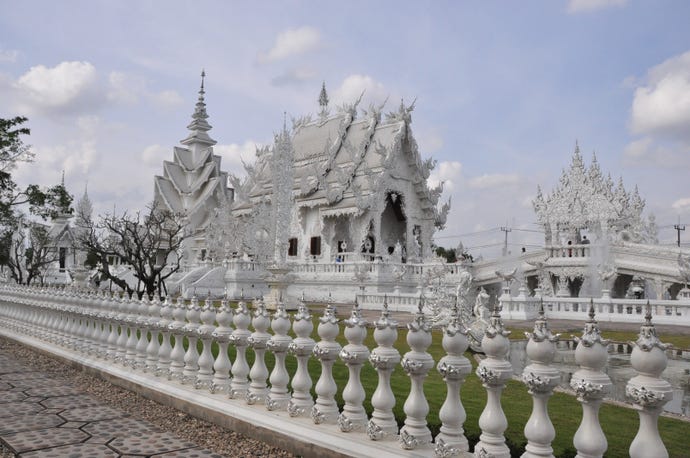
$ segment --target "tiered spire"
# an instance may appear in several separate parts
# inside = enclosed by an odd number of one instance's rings
[[[207,146],[215,145],[217,142],[211,138],[207,133],[212,127],[207,121],[208,115],[206,111],[204,83],[205,76],[205,71],[202,69],[201,78],[201,84],[198,98],[192,118],[192,122],[186,127],[189,129],[190,133],[187,138],[180,142],[185,145],[200,144]]]

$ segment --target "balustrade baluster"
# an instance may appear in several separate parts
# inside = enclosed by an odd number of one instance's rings
[[[313,354],[321,363],[321,373],[316,385],[315,390],[317,397],[311,412],[311,418],[315,424],[328,423],[336,423],[339,413],[337,404],[334,397],[337,390],[337,386],[334,380],[332,371],[333,365],[342,347],[335,340],[339,332],[338,320],[335,314],[335,310],[329,299],[317,329],[320,340],[313,349]]]
[[[571,387],[575,390],[578,400],[582,403],[583,413],[580,425],[573,439],[573,443],[578,452],[578,456],[590,458],[602,457],[607,448],[607,441],[599,422],[598,413],[603,399],[610,391],[612,384],[610,378],[603,372],[608,360],[607,346],[610,341],[602,339],[595,316],[593,301],[590,302],[589,319],[585,324],[582,338],[574,338],[578,344],[575,353],[575,361],[581,368],[573,374],[571,381]]]
[[[488,326],[482,339],[481,346],[487,357],[481,361],[476,372],[487,391],[487,403],[479,419],[479,424],[481,431],[480,440],[475,446],[474,452],[475,456],[493,456],[497,458],[510,458],[510,452],[505,442],[505,438],[503,434],[507,427],[507,420],[501,405],[501,395],[506,383],[512,377],[512,365],[506,360],[510,346],[507,336],[511,333],[504,330],[500,314],[502,308],[500,302],[494,308]],[[507,286],[504,290],[503,296],[510,294]]]
[[[186,313],[187,324],[183,328],[184,335],[187,339],[188,345],[187,350],[184,356],[184,366],[182,374],[181,383],[195,383],[199,367],[198,362],[199,358],[199,354],[197,346],[198,336],[198,329],[201,325],[200,320],[201,309],[198,302],[196,295],[193,295]]]
[[[149,302],[148,297],[145,292],[139,302],[137,312],[138,315],[135,321],[135,330],[134,332],[138,339],[135,350],[136,354],[132,367],[136,369],[144,368],[146,366],[147,348],[149,344],[148,335],[149,309]]]
[[[171,356],[172,348],[170,338],[171,335],[169,327],[172,321],[173,313],[173,306],[170,302],[167,295],[159,311],[160,319],[157,326],[162,336],[162,342],[159,348],[158,352],[157,367],[156,365],[155,375],[160,376],[168,373],[171,362]]]
[[[118,306],[119,312],[116,318],[117,327],[114,330],[116,336],[114,346],[115,346],[115,350],[113,354],[113,360],[118,363],[123,363],[125,359],[126,349],[126,343],[128,339],[127,327],[126,326],[126,321],[129,311],[129,303],[124,296],[118,297]]]
[[[169,380],[181,380],[183,375],[185,351],[183,344],[184,336],[184,331],[186,312],[186,308],[181,296],[178,296],[173,312],[173,321],[169,326],[174,338],[174,345],[171,354],[171,359],[168,376]]]
[[[296,337],[289,346],[289,353],[297,357],[297,369],[295,375],[292,380],[292,398],[288,405],[287,410],[291,417],[303,416],[309,414],[314,403],[313,399],[310,392],[312,385],[312,380],[309,374],[308,367],[308,360],[311,355],[316,342],[310,337],[313,329],[312,317],[302,299],[298,307],[298,312],[294,315],[293,328]]]
[[[462,451],[468,451],[468,442],[464,434],[463,425],[467,416],[460,397],[460,389],[465,379],[472,369],[469,360],[463,355],[469,345],[467,337],[467,331],[462,324],[458,304],[456,299],[450,321],[443,329],[442,345],[447,354],[439,362],[437,369],[447,386],[447,396],[439,412],[439,418],[441,422],[440,432],[435,439],[435,455],[443,458],[457,455]]]
[[[100,303],[100,311],[98,315],[102,325],[100,329],[100,334],[98,337],[98,355],[103,358],[106,357],[108,349],[108,338],[110,334],[112,319],[112,304],[109,295],[104,289],[101,294]]]
[[[658,418],[664,406],[673,396],[673,391],[670,383],[660,377],[667,365],[667,358],[665,351],[668,346],[662,343],[657,336],[656,329],[652,323],[651,309],[648,301],[645,322],[641,327],[638,339],[634,344],[631,356],[631,365],[639,373],[626,384],[626,395],[632,399],[638,411],[640,422],[638,431],[630,446],[629,451],[631,458],[645,458],[649,457],[668,458],[668,453],[660,437],[658,429]]]
[[[383,307],[381,317],[375,323],[374,339],[378,345],[370,354],[369,361],[378,373],[378,383],[371,400],[373,409],[372,417],[367,425],[367,434],[371,440],[381,440],[394,439],[398,433],[398,427],[392,410],[396,401],[392,391],[390,381],[391,373],[400,361],[400,354],[393,346],[397,339],[397,321],[391,319],[388,307],[387,297],[384,296]]]
[[[138,341],[135,325],[137,318],[136,312],[138,311],[138,305],[131,297],[127,299],[128,316],[125,319],[127,330],[127,336],[125,356],[124,364],[133,366],[136,356],[136,349]]]
[[[254,351],[255,356],[253,364],[249,373],[251,381],[246,396],[246,402],[251,405],[264,401],[268,391],[267,380],[269,373],[265,361],[265,357],[266,345],[271,336],[267,331],[270,325],[270,316],[265,307],[263,297],[257,301],[252,324],[255,331],[250,336],[247,341]]]
[[[434,365],[433,357],[425,350],[430,346],[432,338],[431,333],[431,328],[423,312],[423,300],[420,299],[417,312],[412,322],[408,324],[407,342],[411,350],[404,355],[400,365],[411,380],[411,386],[409,395],[404,404],[404,411],[406,415],[404,425],[400,431],[400,444],[402,448],[409,450],[428,444],[432,439],[431,433],[427,425],[426,417],[430,409],[423,390],[423,382],[428,372]]]
[[[228,354],[229,341],[233,331],[230,325],[234,316],[232,310],[229,306],[226,293],[216,314],[216,319],[218,326],[212,334],[213,338],[218,342],[218,353],[213,365],[214,375],[210,389],[211,393],[226,393],[229,391],[230,383],[229,373],[231,368],[231,363]]]
[[[144,370],[154,373],[157,371],[158,363],[158,359],[160,351],[160,340],[159,342],[160,328],[161,304],[157,293],[156,293],[148,308],[148,320],[145,327],[150,331],[150,340],[146,349],[146,358],[144,366]]]
[[[200,318],[203,324],[198,329],[198,334],[202,343],[202,351],[198,361],[199,369],[195,383],[195,388],[199,389],[203,388],[210,389],[212,384],[213,376],[213,367],[214,359],[212,353],[212,333],[216,330],[214,325],[216,316],[215,308],[209,294],[201,312]]]
[[[529,340],[526,347],[526,353],[531,362],[523,371],[522,379],[527,386],[529,394],[533,397],[533,407],[531,415],[523,431],[528,441],[525,452],[521,457],[526,458],[553,457],[553,451],[551,443],[555,437],[555,430],[548,414],[547,406],[549,397],[553,394],[553,390],[558,384],[560,380],[560,372],[551,365],[557,350],[556,346],[559,336],[551,334],[544,312],[543,301],[541,301],[537,319],[532,333],[524,333]]]
[[[266,397],[266,406],[269,411],[279,410],[286,410],[291,397],[288,390],[289,376],[285,364],[286,353],[292,340],[287,334],[291,325],[289,317],[285,309],[285,306],[281,299],[277,305],[277,309],[273,316],[271,327],[274,333],[267,343],[267,348],[275,355],[275,364],[270,376],[271,387]]]
[[[246,351],[251,333],[248,328],[252,319],[242,296],[233,315],[233,322],[235,329],[230,337],[230,341],[234,346],[236,350],[236,356],[231,369],[232,375],[230,390],[228,394],[231,399],[240,398],[245,398],[248,391],[248,378],[249,368],[246,357]]]
[[[368,418],[363,403],[366,395],[361,380],[361,369],[364,362],[368,360],[370,352],[363,342],[367,335],[366,320],[362,317],[358,302],[355,298],[355,303],[350,318],[344,321],[345,326],[344,335],[348,343],[341,351],[339,355],[348,368],[349,374],[348,381],[342,395],[345,402],[342,413],[338,416],[338,424],[342,432],[360,431],[366,428]]]

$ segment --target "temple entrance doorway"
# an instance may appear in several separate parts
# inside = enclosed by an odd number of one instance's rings
[[[404,204],[402,196],[395,192],[389,192],[386,197],[385,206],[384,210],[381,215],[381,223],[380,228],[381,238],[381,253],[385,255],[391,255],[395,250],[396,244],[400,247],[404,247],[406,241],[407,219],[404,212]]]

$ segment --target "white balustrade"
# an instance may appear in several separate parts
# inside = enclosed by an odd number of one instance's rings
[[[557,350],[556,345],[559,335],[553,335],[549,329],[542,303],[540,309],[538,318],[535,322],[533,333],[524,333],[529,340],[526,347],[526,353],[531,362],[523,371],[523,380],[528,388],[528,392],[533,398],[533,407],[531,415],[524,429],[525,436],[528,440],[526,451],[521,457],[525,458],[553,457],[553,451],[551,443],[555,437],[555,430],[548,414],[547,406],[549,397],[553,394],[553,390],[558,384],[560,380],[560,372],[551,365]]]
[[[512,365],[506,360],[510,347],[507,337],[510,333],[504,329],[500,314],[500,304],[495,306],[487,328],[481,342],[482,347],[487,357],[481,361],[476,372],[487,391],[487,403],[479,419],[479,424],[481,431],[480,440],[476,445],[474,451],[476,457],[491,456],[498,458],[510,458],[510,452],[505,442],[504,432],[508,427],[507,419],[501,405],[501,395],[506,383],[512,377]],[[504,287],[502,298],[508,294],[508,290]]]
[[[212,393],[220,392],[221,393],[228,393],[230,388],[230,378],[229,374],[231,367],[231,362],[228,355],[228,347],[233,330],[230,326],[233,318],[233,313],[230,307],[226,296],[224,297],[216,314],[217,328],[213,331],[212,336],[218,344],[218,353],[213,364],[214,375],[210,389]]]
[[[173,315],[173,306],[170,302],[168,297],[166,297],[160,309],[160,319],[157,324],[157,326],[162,336],[162,341],[159,350],[155,375],[160,376],[168,373],[171,362],[171,354],[172,350],[171,341],[171,333],[169,327],[172,321]]]
[[[252,326],[255,330],[247,340],[254,351],[255,357],[249,375],[251,381],[246,396],[247,403],[251,405],[265,401],[265,398],[268,391],[267,379],[269,374],[265,361],[266,345],[271,336],[267,331],[270,326],[270,315],[266,309],[263,299],[259,299],[256,304],[256,308],[252,321]]]
[[[184,335],[187,339],[187,349],[184,355],[184,367],[182,372],[181,383],[188,383],[192,384],[196,382],[199,367],[198,363],[199,355],[197,344],[198,340],[198,330],[201,325],[200,321],[201,311],[196,295],[194,294],[186,311],[186,318],[187,322],[182,329]]]
[[[144,367],[146,371],[155,372],[158,366],[158,360],[160,349],[160,343],[159,338],[160,334],[159,323],[161,311],[161,304],[158,296],[155,295],[148,308],[148,319],[146,323],[146,327],[150,332],[150,340],[146,349],[146,358]]]
[[[667,458],[669,455],[659,435],[658,426],[658,418],[664,405],[669,401],[672,394],[672,388],[669,382],[659,377],[667,365],[667,357],[665,353],[667,346],[658,339],[655,328],[651,320],[651,308],[648,304],[644,323],[641,327],[639,336],[631,355],[631,365],[639,373],[629,381],[626,387],[626,395],[632,399],[638,411],[640,422],[638,431],[630,446],[629,451],[631,458],[644,458],[648,457]]]
[[[236,357],[231,369],[232,375],[230,390],[228,396],[232,399],[240,398],[245,399],[249,385],[248,381],[249,367],[246,357],[246,351],[251,333],[248,329],[251,319],[249,311],[243,298],[241,298],[234,313],[233,319],[233,323],[235,327],[230,337],[230,341],[234,346],[236,350]]]
[[[365,430],[368,420],[363,404],[366,394],[361,381],[361,367],[368,359],[370,352],[363,342],[367,334],[367,321],[363,318],[357,300],[355,302],[350,318],[344,321],[345,327],[344,334],[348,343],[341,351],[339,356],[348,367],[349,374],[347,383],[342,394],[345,404],[341,413],[338,418],[338,424],[342,432],[361,431]]]
[[[372,416],[367,425],[367,434],[371,440],[391,440],[397,438],[398,428],[393,411],[396,401],[391,386],[391,374],[400,361],[400,353],[393,346],[397,339],[397,322],[390,317],[387,302],[384,297],[382,313],[380,318],[375,323],[374,339],[378,346],[372,351],[369,360],[372,365],[376,370],[378,375],[378,383],[370,401],[374,408]]]
[[[335,310],[330,300],[318,322],[319,324],[317,330],[320,340],[313,349],[313,354],[321,363],[321,373],[315,387],[317,398],[311,412],[311,418],[315,424],[328,423],[336,423],[339,413],[335,397],[337,386],[333,377],[333,366],[342,347],[335,340],[339,332],[338,319],[335,314]]]
[[[460,396],[461,387],[472,367],[463,355],[469,345],[456,307],[444,329],[441,343],[446,353],[437,366],[446,386],[446,397],[439,411],[440,433],[433,439],[425,419],[430,407],[424,395],[424,381],[434,362],[428,351],[432,332],[420,309],[408,327],[407,342],[410,348],[402,360],[402,367],[412,381],[404,407],[404,424],[399,436],[393,409],[396,401],[391,388],[391,374],[401,360],[396,344],[398,323],[391,319],[385,295],[380,318],[375,322],[374,339],[377,345],[370,353],[364,342],[368,331],[357,304],[345,324],[346,345],[342,350],[336,340],[340,329],[333,305],[329,303],[318,323],[319,343],[312,339],[313,325],[307,307],[301,302],[291,327],[297,338],[289,339],[290,317],[281,302],[272,320],[259,300],[253,321],[243,300],[233,311],[225,298],[217,310],[208,298],[200,309],[195,296],[187,308],[183,301],[135,300],[66,289],[0,286],[0,332],[64,347],[55,351],[70,352],[86,363],[102,356],[132,365],[139,371],[168,374],[172,380],[196,381],[195,386],[252,403],[264,399],[269,410],[288,410],[284,413],[255,411],[257,415],[270,415],[272,419],[311,415],[314,424],[337,423],[337,428],[324,428],[324,434],[350,433],[354,451],[363,436],[373,440],[399,439],[403,448],[417,448],[420,456],[450,457],[466,454],[469,446],[464,434],[466,415]],[[639,413],[640,425],[629,451],[631,457],[665,457],[669,455],[659,435],[657,420],[664,405],[672,397],[671,385],[660,377],[666,365],[666,346],[659,341],[652,321],[653,307],[649,305],[630,359],[637,375],[628,382],[626,391]],[[602,457],[608,446],[598,418],[599,407],[612,385],[605,371],[608,341],[602,339],[595,316],[595,302],[590,300],[589,318],[574,355],[580,369],[573,374],[571,385],[583,407],[582,419],[573,441],[580,457]],[[556,433],[548,414],[547,403],[560,377],[553,365],[557,338],[549,330],[543,306],[539,310],[525,351],[531,362],[523,371],[523,380],[533,400],[532,413],[523,430],[527,443],[523,458],[553,457],[552,442]],[[509,346],[501,317],[501,305],[509,301],[505,291],[498,306],[494,309],[481,344],[486,355],[476,372],[487,391],[487,403],[478,421],[482,436],[474,449],[475,456],[509,457],[504,435],[508,423],[501,407],[501,394],[513,370],[506,358]],[[368,358],[378,375],[378,383],[370,401],[374,411],[368,419],[363,406],[366,396],[361,377],[362,365]],[[336,385],[332,368],[339,356],[348,369],[348,379],[344,388]],[[312,380],[308,371],[309,357],[320,360],[321,373],[315,388],[316,400],[311,397]],[[286,352],[297,357],[297,368],[291,381],[285,365]],[[270,376],[270,388],[264,354],[267,347],[277,359]],[[246,361],[246,347],[251,343],[256,357],[251,372]],[[341,388],[344,409],[340,413],[334,397]],[[231,343],[235,349],[235,361],[231,363],[228,352]],[[203,348],[199,356],[195,339],[201,337]],[[217,344],[219,352],[214,361],[210,348]],[[162,390],[168,382],[158,380],[155,385]],[[182,342],[186,336],[190,340],[186,353]],[[252,322],[254,334],[247,329]]]
[[[573,439],[573,443],[577,450],[580,457],[594,458],[602,457],[608,446],[606,438],[600,425],[598,415],[599,409],[604,397],[609,393],[612,385],[610,378],[603,370],[607,363],[608,359],[607,347],[608,341],[602,338],[595,316],[593,302],[590,306],[589,319],[585,324],[582,338],[576,338],[578,345],[575,352],[575,361],[581,368],[572,375],[571,385],[582,405],[583,411],[581,423]]]
[[[211,389],[213,378],[213,371],[214,359],[212,353],[212,334],[216,329],[214,325],[216,318],[216,313],[215,308],[209,294],[201,311],[200,317],[202,324],[197,330],[200,339],[202,343],[202,350],[198,362],[199,370],[194,385],[196,389]]]
[[[293,339],[287,335],[291,325],[289,317],[285,309],[285,304],[281,301],[277,304],[277,309],[272,318],[271,327],[274,333],[267,343],[267,348],[275,355],[275,363],[269,379],[271,386],[265,400],[267,409],[272,411],[275,410],[286,410],[291,397],[287,387],[290,379],[289,374],[286,368],[285,361],[288,348]]]
[[[407,342],[412,350],[404,354],[401,363],[404,371],[411,378],[411,387],[409,395],[404,404],[404,409],[406,416],[404,424],[400,431],[400,443],[403,448],[409,450],[431,443],[432,436],[427,424],[426,417],[429,411],[429,405],[426,399],[423,388],[423,382],[429,371],[434,365],[434,361],[430,354],[426,351],[432,342],[431,328],[423,312],[423,301],[420,299],[417,313],[412,322],[408,324]]]
[[[171,360],[169,367],[168,378],[171,380],[181,380],[182,378],[185,364],[184,359],[185,355],[185,351],[183,343],[184,339],[184,330],[186,314],[186,307],[181,296],[178,296],[172,314],[173,320],[168,326],[172,334],[174,341],[174,345],[170,356]]]
[[[303,301],[298,305],[298,310],[294,317],[293,326],[293,331],[297,337],[291,342],[288,348],[289,353],[293,355],[297,358],[297,368],[291,384],[293,390],[292,397],[287,407],[288,414],[293,417],[309,415],[314,403],[310,391],[312,387],[312,380],[309,374],[308,367],[308,360],[316,343],[310,336],[313,330],[312,316]]]
[[[466,419],[466,413],[460,398],[460,389],[465,379],[472,369],[470,361],[463,355],[469,345],[466,335],[468,331],[464,327],[460,320],[458,305],[456,300],[451,320],[443,330],[442,345],[447,354],[439,362],[437,369],[447,385],[447,393],[446,398],[439,412],[439,418],[442,422],[439,433],[435,439],[435,455],[442,458],[458,455],[460,451],[465,453],[469,448],[468,442],[464,434],[463,425]]]

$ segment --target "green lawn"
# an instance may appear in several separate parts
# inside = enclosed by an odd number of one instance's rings
[[[636,410],[606,404],[602,406],[600,414],[602,426],[609,444],[606,457],[625,457],[638,428],[638,416]],[[573,396],[556,392],[549,402],[549,413],[557,432],[556,438],[553,443],[554,453],[557,457],[575,456],[572,439],[580,421],[582,410],[580,404]],[[510,380],[502,396],[502,404],[510,426],[505,433],[514,456],[520,456],[526,441],[522,430],[531,413],[532,401],[523,383]],[[467,414],[465,432],[471,444],[477,443],[480,432],[477,422],[486,402],[486,392],[475,373],[470,373],[461,390],[461,395]],[[690,423],[668,418],[661,418],[659,424],[662,438],[672,457],[688,456],[687,438],[690,433]],[[425,393],[430,406],[430,412],[427,419],[433,434],[437,433],[440,427],[438,413],[446,395],[446,386],[437,371],[432,368],[424,384]],[[391,383],[397,401],[394,410],[398,423],[402,425],[405,417],[403,405],[409,393],[410,381],[399,365],[392,374]],[[377,385],[377,374],[370,364],[365,364],[361,372],[362,382],[367,395],[365,406],[369,415],[372,410],[369,400]],[[348,377],[347,367],[339,359],[334,366],[333,373],[340,392],[344,388]],[[434,330],[432,344],[428,350],[437,363],[445,354],[441,342],[442,334]],[[309,358],[309,371],[315,386],[320,372],[320,364],[315,358]],[[405,339],[407,330],[399,330],[396,347],[402,355],[409,350]],[[605,333],[605,337],[620,340],[634,340],[637,335],[622,333]],[[289,374],[294,375],[296,368],[296,358],[288,355],[286,363]],[[373,336],[373,330],[369,329],[365,344],[371,351],[376,345]],[[273,354],[266,352],[266,362],[270,372],[274,364]],[[319,340],[316,330],[318,325],[317,313],[313,313],[314,317],[313,339]],[[337,340],[343,346],[348,343],[344,338],[342,329]],[[247,356],[250,366],[254,358],[253,350],[248,349]],[[235,360],[235,349],[230,347],[231,361]],[[473,355],[468,352],[467,356],[476,368]],[[337,400],[342,407],[343,401],[338,393]],[[568,330],[565,335],[580,333]],[[522,336],[522,330],[513,333]],[[665,341],[674,341],[671,335]],[[214,345],[214,355],[218,352]]]

